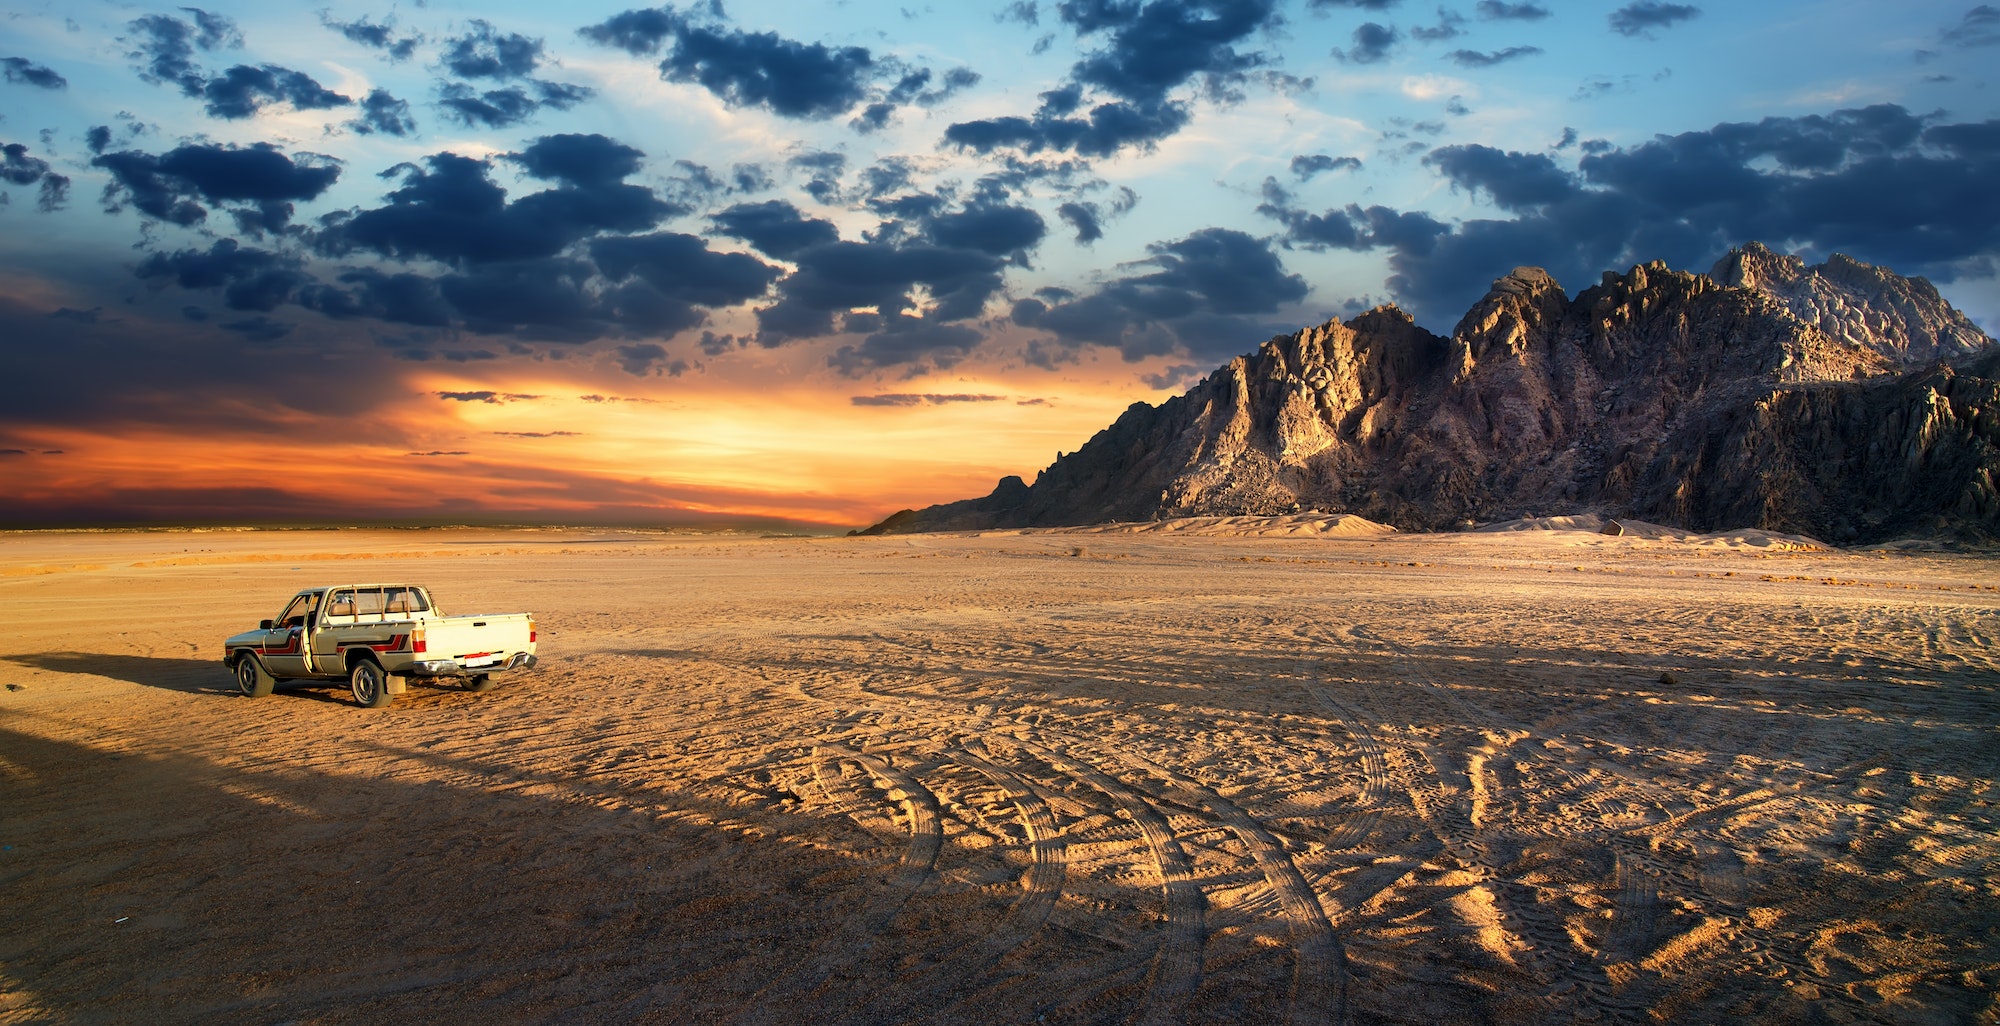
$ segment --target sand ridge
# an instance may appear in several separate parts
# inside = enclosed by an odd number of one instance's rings
[[[2000,602],[1991,557],[1792,549],[1556,530],[1446,536],[1233,534],[1183,529],[830,539],[685,538],[614,532],[15,536],[0,539],[0,567],[85,567],[0,579],[0,780],[0,864],[14,918],[0,945],[0,1022],[775,1021],[915,1022],[1978,1021],[2000,1015],[1995,780],[2000,777]],[[359,711],[335,689],[293,688],[259,701],[232,696],[215,643],[324,576],[420,580],[450,608],[535,611],[546,667],[487,694],[417,687],[386,711]]]

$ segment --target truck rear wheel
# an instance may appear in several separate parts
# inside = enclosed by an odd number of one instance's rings
[[[246,652],[238,656],[234,666],[234,672],[238,688],[243,695],[251,697],[265,697],[272,694],[276,681],[261,665],[255,655]]]
[[[466,691],[477,692],[486,692],[492,690],[496,684],[488,674],[480,674],[465,678],[463,685]]]
[[[393,697],[388,688],[387,675],[378,663],[371,659],[360,659],[350,669],[350,688],[356,703],[366,708],[382,708],[389,705]]]

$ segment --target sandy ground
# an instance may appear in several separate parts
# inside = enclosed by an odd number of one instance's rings
[[[1768,537],[1650,539],[1553,530],[1404,538],[1345,526],[1263,530],[1242,524],[1198,530],[816,539],[490,531],[0,535],[0,1023],[837,1022],[2000,1022],[2000,695],[2000,560],[1986,555],[1805,551]],[[422,686],[371,712],[334,687],[290,687],[262,700],[234,695],[218,642],[274,612],[297,586],[360,580],[428,583],[449,611],[534,611],[545,663],[485,694]]]

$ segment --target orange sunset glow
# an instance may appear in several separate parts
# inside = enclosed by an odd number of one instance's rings
[[[141,522],[546,522],[676,526],[760,522],[831,531],[864,526],[898,509],[985,494],[1003,474],[1032,477],[1061,451],[1073,450],[1133,400],[1112,388],[1075,381],[1024,383],[997,375],[956,377],[944,393],[933,380],[920,392],[864,392],[847,382],[790,382],[767,388],[714,376],[698,391],[669,376],[615,381],[598,375],[545,373],[562,364],[539,364],[539,376],[477,377],[417,367],[360,409],[308,415],[244,399],[201,413],[263,420],[262,430],[221,434],[199,423],[156,427],[137,440],[122,428],[53,427],[14,433],[7,469],[16,508],[51,523],[116,522],[113,510],[142,511]]]

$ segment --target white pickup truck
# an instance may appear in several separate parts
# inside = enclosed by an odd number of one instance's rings
[[[401,584],[360,584],[310,588],[297,593],[275,619],[261,621],[259,628],[227,638],[224,659],[245,696],[268,696],[278,682],[291,679],[346,680],[357,703],[368,708],[386,707],[406,686],[409,678],[455,678],[471,691],[489,691],[494,674],[535,666],[536,626],[531,613],[448,616],[437,608],[425,588]]]

